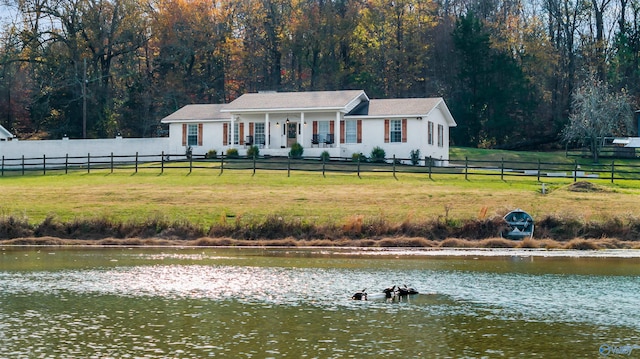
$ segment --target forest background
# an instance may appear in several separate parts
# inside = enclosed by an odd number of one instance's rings
[[[127,137],[150,137],[167,135],[159,119],[190,103],[226,103],[247,92],[362,89],[372,98],[417,97],[443,97],[459,125],[452,130],[452,145],[512,149],[551,148],[561,144],[561,131],[569,121],[572,93],[586,79],[597,79],[616,91],[624,91],[636,108],[640,99],[640,0],[200,0],[3,0],[0,40],[0,123],[20,138],[109,137],[119,133]]]

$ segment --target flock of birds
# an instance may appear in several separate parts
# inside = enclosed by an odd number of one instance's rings
[[[395,285],[391,287],[385,288],[382,292],[387,300],[393,300],[402,298],[408,296],[408,295],[419,294],[417,290],[411,287],[408,287],[406,284],[401,287]],[[353,300],[368,300],[368,295],[365,288],[361,291],[355,293],[351,298]]]

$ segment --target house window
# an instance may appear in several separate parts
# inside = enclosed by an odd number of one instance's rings
[[[255,123],[255,143],[259,145],[264,145],[265,143],[265,124],[263,123]]]
[[[429,145],[433,145],[434,143],[434,129],[433,122],[429,121],[428,124],[428,143]]]
[[[198,146],[198,125],[196,124],[188,124],[187,131],[187,145],[190,146]]]
[[[357,121],[355,120],[349,120],[345,121],[345,123],[346,128],[345,129],[346,134],[345,135],[345,142],[348,143],[357,143]]]
[[[327,134],[329,134],[330,128],[329,121],[319,121],[318,124],[318,134],[317,132],[320,141],[322,142],[327,138]]]
[[[438,127],[438,147],[443,147],[444,143],[444,129],[443,125],[439,124]]]
[[[400,120],[391,120],[390,123],[390,127],[389,132],[390,142],[402,142],[402,121]]]
[[[233,125],[233,143],[235,144],[239,144],[239,125],[240,124],[236,123],[234,124]]]

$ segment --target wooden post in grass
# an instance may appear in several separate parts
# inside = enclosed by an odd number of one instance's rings
[[[22,155],[22,159],[21,163],[22,169],[22,174],[24,177],[25,171],[25,159],[24,155]]]
[[[110,161],[110,173],[113,173],[114,169],[114,157],[113,152],[111,152]]]
[[[290,177],[291,163],[291,155],[289,154],[287,158],[288,158],[287,167],[287,177]]]
[[[577,180],[577,175],[578,165],[577,160],[574,160],[574,166],[573,181],[576,182]]]
[[[4,167],[5,161],[5,157],[3,154],[2,158],[1,169],[0,168],[1,174],[1,176],[4,176]]]
[[[164,166],[165,154],[163,150],[161,153],[161,174],[165,173],[164,172]]]
[[[68,152],[65,156],[65,174],[68,174],[68,159],[69,157]]]
[[[91,162],[89,161],[91,160],[90,153],[88,153],[87,160],[87,173],[90,173]]]
[[[43,154],[43,175],[46,175],[46,154]]]
[[[220,169],[220,174],[218,175],[222,175],[224,168],[224,153],[221,153],[220,160],[221,158]]]
[[[611,183],[615,183],[614,182],[615,166],[614,161],[612,161],[611,166]]]
[[[465,180],[468,180],[468,156],[465,156]]]
[[[432,177],[432,158],[430,155],[428,158],[428,168],[429,178],[431,181]],[[425,157],[425,161],[427,160]]]
[[[189,171],[190,175],[192,173],[193,163],[193,155],[190,155],[189,158]]]
[[[539,158],[538,160],[537,177],[537,181],[540,182],[541,168],[541,162]]]
[[[501,160],[501,181],[504,181],[504,157],[502,157]]]
[[[136,152],[135,157],[135,172],[137,175],[138,169],[138,152]]]
[[[323,177],[326,177],[325,172],[325,156],[322,156],[322,171]]]
[[[256,170],[256,155],[254,152],[253,157],[253,172],[252,176],[255,176]]]
[[[361,157],[358,153],[357,160],[357,174],[359,178],[361,178],[360,171],[360,165]]]
[[[394,153],[393,158],[393,175],[394,179],[396,179],[397,181],[396,170],[396,156]]]

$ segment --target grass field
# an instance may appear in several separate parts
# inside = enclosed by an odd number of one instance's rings
[[[135,174],[127,170],[111,172],[106,170],[60,174],[0,177],[3,200],[0,206],[0,216],[22,219],[31,223],[38,223],[48,218],[63,221],[105,219],[116,222],[141,223],[152,219],[191,223],[198,227],[226,223],[247,224],[261,222],[267,217],[282,218],[317,225],[343,225],[358,220],[384,220],[390,223],[414,223],[443,220],[451,222],[489,218],[503,215],[511,209],[522,208],[537,218],[552,216],[582,221],[635,220],[640,212],[640,181],[625,181],[589,180],[596,185],[596,190],[578,192],[571,190],[572,178],[545,178],[546,195],[541,193],[541,185],[534,177],[510,178],[503,181],[495,177],[470,177],[467,181],[461,175],[435,175],[431,180],[425,175],[401,174],[395,179],[388,174],[365,174],[360,178],[353,174],[328,173],[325,177],[316,172],[294,172],[288,178],[286,171],[261,171],[254,175],[248,170],[226,171],[221,175],[210,170],[196,169],[190,173],[183,169],[166,170],[161,176],[156,170],[142,170]],[[451,157],[478,156],[525,156],[515,152],[453,148]],[[561,154],[542,153],[546,160]],[[527,153],[529,159],[535,159],[535,153]]]

